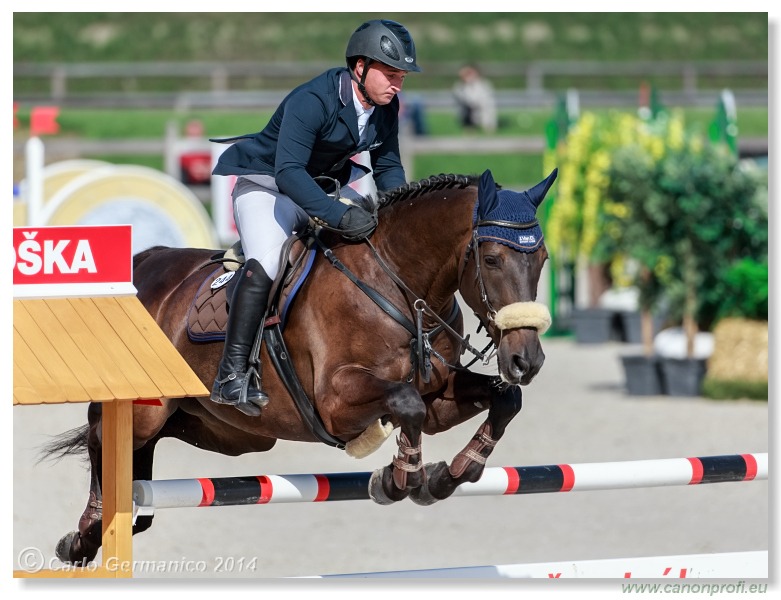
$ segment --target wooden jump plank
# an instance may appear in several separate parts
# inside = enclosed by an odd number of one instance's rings
[[[63,395],[50,398],[42,397],[41,402],[85,401],[90,400],[90,396],[73,373],[31,315],[20,301],[14,301],[14,327],[25,341],[30,349],[34,349],[34,355],[37,359],[42,372],[48,373],[51,379],[56,382]],[[28,380],[34,379],[28,372]],[[33,303],[41,301],[29,300]]]
[[[199,396],[209,396],[210,392],[175,348],[170,340],[154,320],[137,297],[127,296],[129,297],[118,297],[117,301],[126,313],[133,321],[178,382],[184,388],[186,395],[194,397]]]
[[[113,361],[135,389],[135,398],[161,398],[162,392],[139,362],[135,355],[133,347],[129,347],[117,332],[109,320],[95,305],[91,298],[73,298],[69,300],[71,304],[84,321],[88,323],[92,332],[109,359]]]
[[[17,363],[13,363],[13,404],[33,404],[37,399],[37,395],[34,386],[27,378]]]
[[[58,388],[50,378],[46,377],[39,377],[35,378],[31,381],[22,368],[22,366],[16,359],[16,349],[15,347],[13,367],[13,404],[29,404],[33,405],[41,403],[41,396],[45,397],[54,398],[62,396]],[[14,329],[13,342],[15,346],[19,346],[20,354],[20,358],[24,354],[33,355],[32,351],[26,345]],[[30,361],[27,361],[28,366],[33,366]]]
[[[65,395],[58,383],[53,380],[40,363],[35,353],[29,346],[16,328],[14,328],[13,336],[14,350],[14,373],[19,372],[23,378],[18,380],[23,384],[19,386],[19,404],[62,403],[66,401]],[[25,381],[31,386],[34,397],[26,393]],[[14,384],[14,394],[17,394],[17,379],[15,375]]]
[[[67,299],[53,299],[45,302],[47,306],[57,318],[89,363],[99,379],[105,384],[110,392],[109,398],[121,400],[134,399],[139,397],[134,387],[125,376],[123,371],[111,358],[104,348],[99,336],[96,336],[90,324],[88,324],[76,310],[72,302]]]
[[[138,362],[161,391],[157,398],[183,397],[187,395],[184,388],[177,382],[165,363],[161,361],[159,357],[145,337],[146,332],[139,331],[134,322],[121,307],[116,298],[106,297],[104,298],[91,298],[94,304],[106,318],[126,345],[133,348],[133,354]]]
[[[88,329],[80,328],[82,333],[89,339],[84,340],[86,345],[77,343],[72,336],[79,332],[63,325],[46,300],[37,300],[25,303],[25,307],[44,333],[50,343],[56,350],[70,371],[87,393],[91,401],[100,401],[113,400],[114,396],[91,363],[82,352],[82,347],[88,347],[95,344],[94,337],[90,334]],[[67,303],[54,301],[54,305],[64,305]]]

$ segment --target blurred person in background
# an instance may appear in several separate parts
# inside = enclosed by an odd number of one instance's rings
[[[470,64],[462,67],[459,71],[459,79],[453,87],[453,95],[459,107],[459,117],[461,125],[466,129],[477,130],[487,133],[492,133],[496,131],[498,123],[497,112],[494,89],[492,83],[484,77],[476,66]]]
[[[391,20],[371,20],[360,25],[351,35],[345,53],[347,66],[331,69],[293,90],[282,102],[263,131],[214,141],[233,144],[221,155],[213,171],[214,175],[238,176],[232,194],[235,221],[246,261],[231,298],[223,355],[210,397],[214,402],[236,406],[244,414],[257,417],[269,401],[260,384],[260,378],[248,376],[250,351],[266,312],[271,286],[278,273],[282,246],[289,236],[306,228],[312,216],[341,231],[349,241],[367,238],[376,226],[376,216],[361,207],[336,201],[333,195],[338,180],[344,198],[354,200],[361,196],[349,184],[367,174],[368,169],[350,159],[368,151],[376,190],[388,190],[407,183],[399,152],[399,95],[408,72],[419,72],[414,42],[405,27]]]

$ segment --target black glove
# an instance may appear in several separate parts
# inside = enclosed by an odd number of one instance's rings
[[[344,238],[351,241],[358,241],[369,237],[377,225],[377,221],[376,216],[357,206],[350,206],[343,216],[338,226]]]

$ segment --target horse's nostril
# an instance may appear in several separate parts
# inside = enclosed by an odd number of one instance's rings
[[[529,364],[527,360],[520,355],[516,354],[513,358],[513,364],[520,374],[525,374],[529,369]]]

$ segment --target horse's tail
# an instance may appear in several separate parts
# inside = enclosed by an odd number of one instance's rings
[[[64,432],[54,437],[52,441],[45,445],[40,451],[38,462],[46,460],[58,461],[69,455],[84,455],[87,459],[89,425],[85,424]]]

